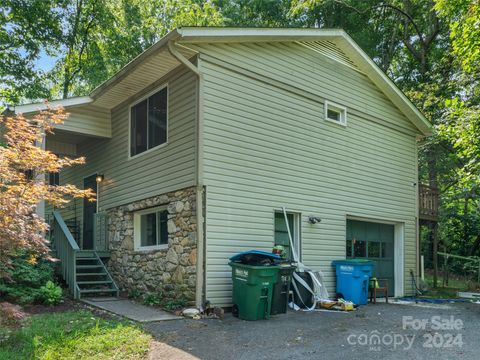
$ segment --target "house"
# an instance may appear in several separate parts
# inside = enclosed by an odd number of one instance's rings
[[[81,282],[78,275],[103,265],[94,259],[104,258],[112,291],[162,292],[166,296],[181,296],[198,304],[207,299],[217,306],[231,305],[231,275],[227,260],[234,254],[248,249],[270,250],[276,244],[288,245],[282,207],[286,208],[296,247],[305,265],[324,272],[329,291],[334,293],[335,281],[331,261],[348,257],[366,257],[376,262],[376,276],[388,278],[391,295],[404,295],[412,292],[410,273],[418,271],[418,206],[417,141],[431,131],[431,125],[404,95],[343,30],[305,29],[180,28],[171,32],[87,96],[55,101],[50,105],[64,105],[71,117],[46,139],[46,148],[56,153],[86,157],[86,165],[68,169],[49,180],[71,183],[97,191],[97,203],[78,201],[50,216],[52,209],[46,206],[46,216],[52,219],[54,244],[62,262],[64,276],[77,297],[87,295],[88,273]],[[17,106],[17,111],[29,115],[41,108],[41,104]]]

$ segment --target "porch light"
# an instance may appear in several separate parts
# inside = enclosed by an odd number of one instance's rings
[[[308,221],[311,224],[316,224],[321,222],[321,219],[318,217],[313,216],[309,216]]]
[[[104,179],[104,175],[102,174],[97,174],[96,177],[96,181],[97,183],[101,183]]]

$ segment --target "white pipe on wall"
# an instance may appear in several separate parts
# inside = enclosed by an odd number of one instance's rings
[[[198,120],[196,126],[196,188],[197,239],[196,281],[195,298],[196,307],[202,306],[204,302],[204,270],[204,253],[205,249],[204,216],[203,212],[204,206],[204,200],[203,169],[202,163],[203,155],[203,140],[202,136],[203,132],[203,77],[200,71],[198,63],[197,67],[193,64],[175,48],[173,41],[168,41],[168,50],[176,59],[190,70],[197,75],[197,116]]]

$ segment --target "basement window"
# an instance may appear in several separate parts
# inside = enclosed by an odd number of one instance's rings
[[[347,122],[347,111],[346,107],[327,101],[325,101],[325,106],[324,104],[325,112],[325,119],[328,121],[334,122],[341,125],[346,126]]]
[[[132,157],[150,150],[159,146],[167,143],[168,107],[168,91],[167,86],[163,86],[162,88],[135,103],[130,109],[130,156]]]
[[[155,250],[165,248],[168,246],[168,229],[167,225],[168,217],[168,211],[164,208],[152,208],[134,213],[134,234],[135,250]]]

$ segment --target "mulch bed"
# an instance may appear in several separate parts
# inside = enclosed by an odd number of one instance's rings
[[[32,304],[21,306],[24,312],[30,315],[52,313],[59,313],[78,310],[86,308],[85,304],[79,302],[67,297],[64,297],[63,302],[57,305],[52,306],[40,304]]]
[[[42,304],[34,304],[20,305],[19,308],[26,318],[36,315],[47,314],[51,314],[62,313],[72,311],[77,311],[84,310],[89,311],[95,316],[107,320],[115,319],[116,320],[123,319],[121,316],[113,314],[105,310],[100,309],[69,297],[64,297],[62,302],[59,304],[51,306]],[[0,326],[4,326],[11,328],[15,328],[19,326],[18,324],[0,324]],[[12,305],[18,306],[13,303]]]

